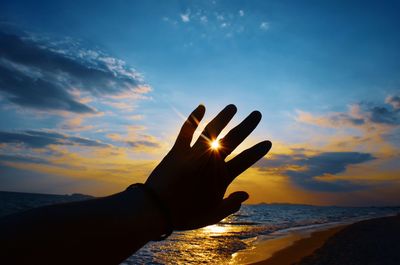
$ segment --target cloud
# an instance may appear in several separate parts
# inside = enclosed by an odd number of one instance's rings
[[[321,114],[317,114],[301,111],[297,111],[297,115],[295,119],[303,129],[309,132],[305,136],[307,141],[319,142],[326,145],[332,150],[353,150],[371,152],[381,155],[391,155],[397,152],[400,143],[397,135],[400,129],[400,109],[396,109],[397,96],[390,96],[385,99],[385,103],[367,102],[361,102],[350,105],[347,111],[341,112],[333,112]],[[307,127],[309,125],[316,126],[318,130],[314,127]]]
[[[204,15],[200,17],[200,21],[203,23],[207,23],[208,21],[208,20],[207,16]]]
[[[236,37],[246,32],[250,34],[263,34],[263,31],[268,31],[271,25],[270,22],[266,22],[266,17],[250,10],[236,9],[234,10],[223,8],[217,5],[210,6],[207,1],[201,1],[194,5],[190,5],[190,8],[185,8],[174,16],[170,17],[162,17],[163,21],[173,26],[175,29],[180,28],[191,34],[195,28],[198,38],[197,38],[190,34],[189,38],[191,43],[198,41],[211,41],[215,39]],[[183,27],[177,27],[177,25],[181,25]]]
[[[270,24],[269,23],[264,21],[265,22],[261,22],[260,27],[261,30],[266,31],[270,28]]]
[[[0,154],[0,162],[10,162],[27,163],[46,164],[49,162],[45,159],[44,159],[37,157],[28,156],[16,155],[12,155]]]
[[[362,163],[376,159],[372,154],[356,152],[324,152],[313,155],[297,154],[289,154],[291,155],[281,154],[275,155],[268,159],[264,159],[255,165],[261,170],[269,172],[277,172],[290,178],[292,182],[305,189],[315,191],[335,192],[340,191],[350,191],[364,188],[364,185],[358,184],[351,181],[332,179],[331,176],[345,172],[348,166]]]
[[[338,126],[357,126],[362,125],[366,122],[364,118],[356,117],[352,116],[352,114],[346,113],[332,113],[327,115],[321,116],[317,116],[307,112],[299,111],[297,116],[296,120],[300,122],[319,126],[324,127],[328,127],[335,128]]]
[[[113,182],[105,178],[103,179],[86,177],[74,178],[72,181],[70,176],[62,174],[56,174],[51,172],[47,173],[29,168],[18,168],[11,166],[0,164],[2,190],[41,193],[64,194],[71,193],[76,193],[91,194],[99,196],[105,196],[121,190],[127,187],[129,183],[128,182],[123,185],[117,182]],[[85,171],[78,171],[81,177],[89,173]],[[141,180],[137,180],[136,182],[143,181]]]
[[[160,144],[154,141],[146,140],[140,140],[136,141],[127,141],[126,143],[130,146],[135,148],[146,147],[155,148],[159,148],[160,146]]]
[[[385,107],[379,106],[374,106],[369,109],[370,117],[370,121],[376,123],[386,124],[391,125],[400,125],[400,120],[399,113],[400,112],[391,110]]]
[[[127,67],[124,61],[109,56],[98,51],[82,48],[76,42],[68,41],[60,42],[10,32],[0,29],[0,95],[6,100],[19,106],[48,111],[53,110],[80,113],[93,113],[97,111],[77,96],[81,94],[97,97],[117,96],[121,94],[141,95],[150,91],[149,87],[145,85],[141,76],[134,69]]]
[[[92,125],[84,125],[84,117],[80,116],[75,116],[75,117],[68,119],[65,120],[59,127],[60,129],[70,131],[84,131],[93,130],[95,127]]]
[[[216,14],[216,19],[219,21],[224,21],[225,19],[224,15],[220,14]]]
[[[24,107],[30,107],[45,110],[50,110],[52,109],[69,111],[79,113],[95,113],[94,109],[77,101],[74,97],[57,84],[41,79],[34,79],[18,71],[7,69],[0,61],[0,90],[3,96],[11,102]]]
[[[67,135],[49,131],[40,131],[26,130],[28,131],[16,132],[10,132],[0,131],[0,143],[21,144],[33,148],[41,148],[46,147],[50,145],[76,145],[94,147],[105,147],[109,145],[97,141],[85,138],[74,136],[69,136]]]
[[[190,11],[185,12],[187,13],[180,14],[180,19],[181,17],[182,22],[186,23],[190,22]]]
[[[388,96],[385,101],[386,103],[391,105],[395,110],[399,110],[400,108],[400,96],[396,95],[394,96]]]
[[[398,101],[398,96],[387,97],[385,101],[388,105],[369,103],[364,102],[351,105],[347,112],[336,112],[318,116],[307,112],[299,111],[296,120],[299,122],[325,127],[336,128],[339,126],[343,126],[356,128],[360,128],[364,127],[369,130],[374,130],[374,127],[381,125],[392,126],[400,125],[400,111],[397,107]]]
[[[158,140],[153,136],[145,134],[140,134],[135,131],[139,130],[143,130],[145,128],[137,127],[131,128],[133,127],[130,128],[130,134],[127,136],[122,135],[117,133],[112,133],[107,135],[108,138],[116,142],[124,143],[125,144],[132,148],[136,151],[140,152],[147,151],[155,151],[155,149],[158,149],[162,147]],[[126,140],[128,139],[137,139],[135,140]]]

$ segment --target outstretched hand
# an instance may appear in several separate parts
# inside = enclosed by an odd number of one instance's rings
[[[40,207],[10,215],[0,218],[0,260],[5,264],[53,264],[55,260],[61,264],[119,264],[134,252],[153,239],[164,239],[172,230],[184,230],[193,229],[216,223],[239,209],[242,203],[249,197],[245,191],[235,192],[224,198],[227,188],[235,178],[267,153],[272,145],[269,141],[261,142],[239,154],[231,160],[224,162],[227,156],[255,129],[261,118],[260,112],[254,111],[243,121],[223,138],[219,140],[220,148],[211,148],[211,142],[215,140],[237,111],[235,105],[228,105],[209,123],[195,143],[191,146],[193,135],[205,113],[205,107],[200,105],[192,113],[183,125],[172,149],[151,174],[145,184],[134,184],[124,191],[105,197]],[[158,205],[159,211],[155,210]]]
[[[174,230],[183,230],[194,229],[216,223],[231,214],[239,210],[242,203],[248,198],[248,194],[243,191],[234,192],[224,199],[226,189],[235,178],[267,153],[271,147],[271,142],[263,141],[244,151],[226,163],[225,158],[254,130],[261,119],[261,113],[257,111],[252,112],[249,116],[227,134],[224,138],[219,140],[219,148],[212,148],[211,144],[233,117],[238,109],[233,105],[228,105],[207,125],[198,140],[191,146],[193,135],[205,113],[205,107],[201,104],[191,114],[183,125],[172,149],[151,174],[145,183],[154,190],[170,211]]]

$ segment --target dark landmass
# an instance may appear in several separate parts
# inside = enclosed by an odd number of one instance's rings
[[[0,191],[0,217],[22,211],[37,207],[59,203],[70,202],[84,200],[94,198],[94,197],[87,195],[82,194],[60,195],[43,194],[33,193],[10,192],[4,191]]]
[[[273,202],[269,203],[265,202],[260,202],[262,203],[252,204],[246,204],[248,205],[252,205],[259,206],[257,205],[263,206],[261,205],[270,206],[290,206],[313,207],[332,207],[355,208],[387,208],[400,209],[400,205],[391,205],[373,206],[375,205],[369,206],[349,206],[329,205],[320,205],[306,204],[288,203],[282,202],[284,203],[277,202]]]
[[[288,203],[265,203],[265,205],[280,206],[294,206],[298,207],[296,206],[307,207],[319,207],[319,206],[308,204],[304,204]]]
[[[253,204],[249,204],[247,205],[263,206],[261,205],[270,206],[300,206],[313,207],[317,205],[304,204],[288,203],[283,203],[275,202],[277,203],[273,202],[272,203],[260,202],[262,203]]]
[[[396,216],[379,218],[362,221],[353,224],[346,227],[328,239],[322,247],[318,249],[311,255],[302,259],[297,265],[400,265],[400,213]]]

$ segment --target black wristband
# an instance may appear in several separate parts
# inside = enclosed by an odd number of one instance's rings
[[[166,227],[167,229],[165,233],[161,235],[158,239],[154,239],[154,241],[160,241],[164,240],[169,236],[172,234],[173,230],[170,211],[163,201],[160,198],[148,185],[141,183],[136,183],[131,185],[126,189],[128,190],[133,189],[131,188],[137,187],[141,188],[151,199],[157,206],[160,210],[165,218],[164,218],[166,222]]]

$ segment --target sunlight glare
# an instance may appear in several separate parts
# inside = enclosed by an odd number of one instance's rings
[[[224,226],[218,225],[209,225],[211,226],[207,226],[203,228],[203,231],[207,232],[205,233],[214,234],[222,234],[228,232],[228,228]]]
[[[213,140],[215,141],[212,141],[210,145],[211,145],[211,148],[215,150],[219,149],[220,145],[218,140]]]

